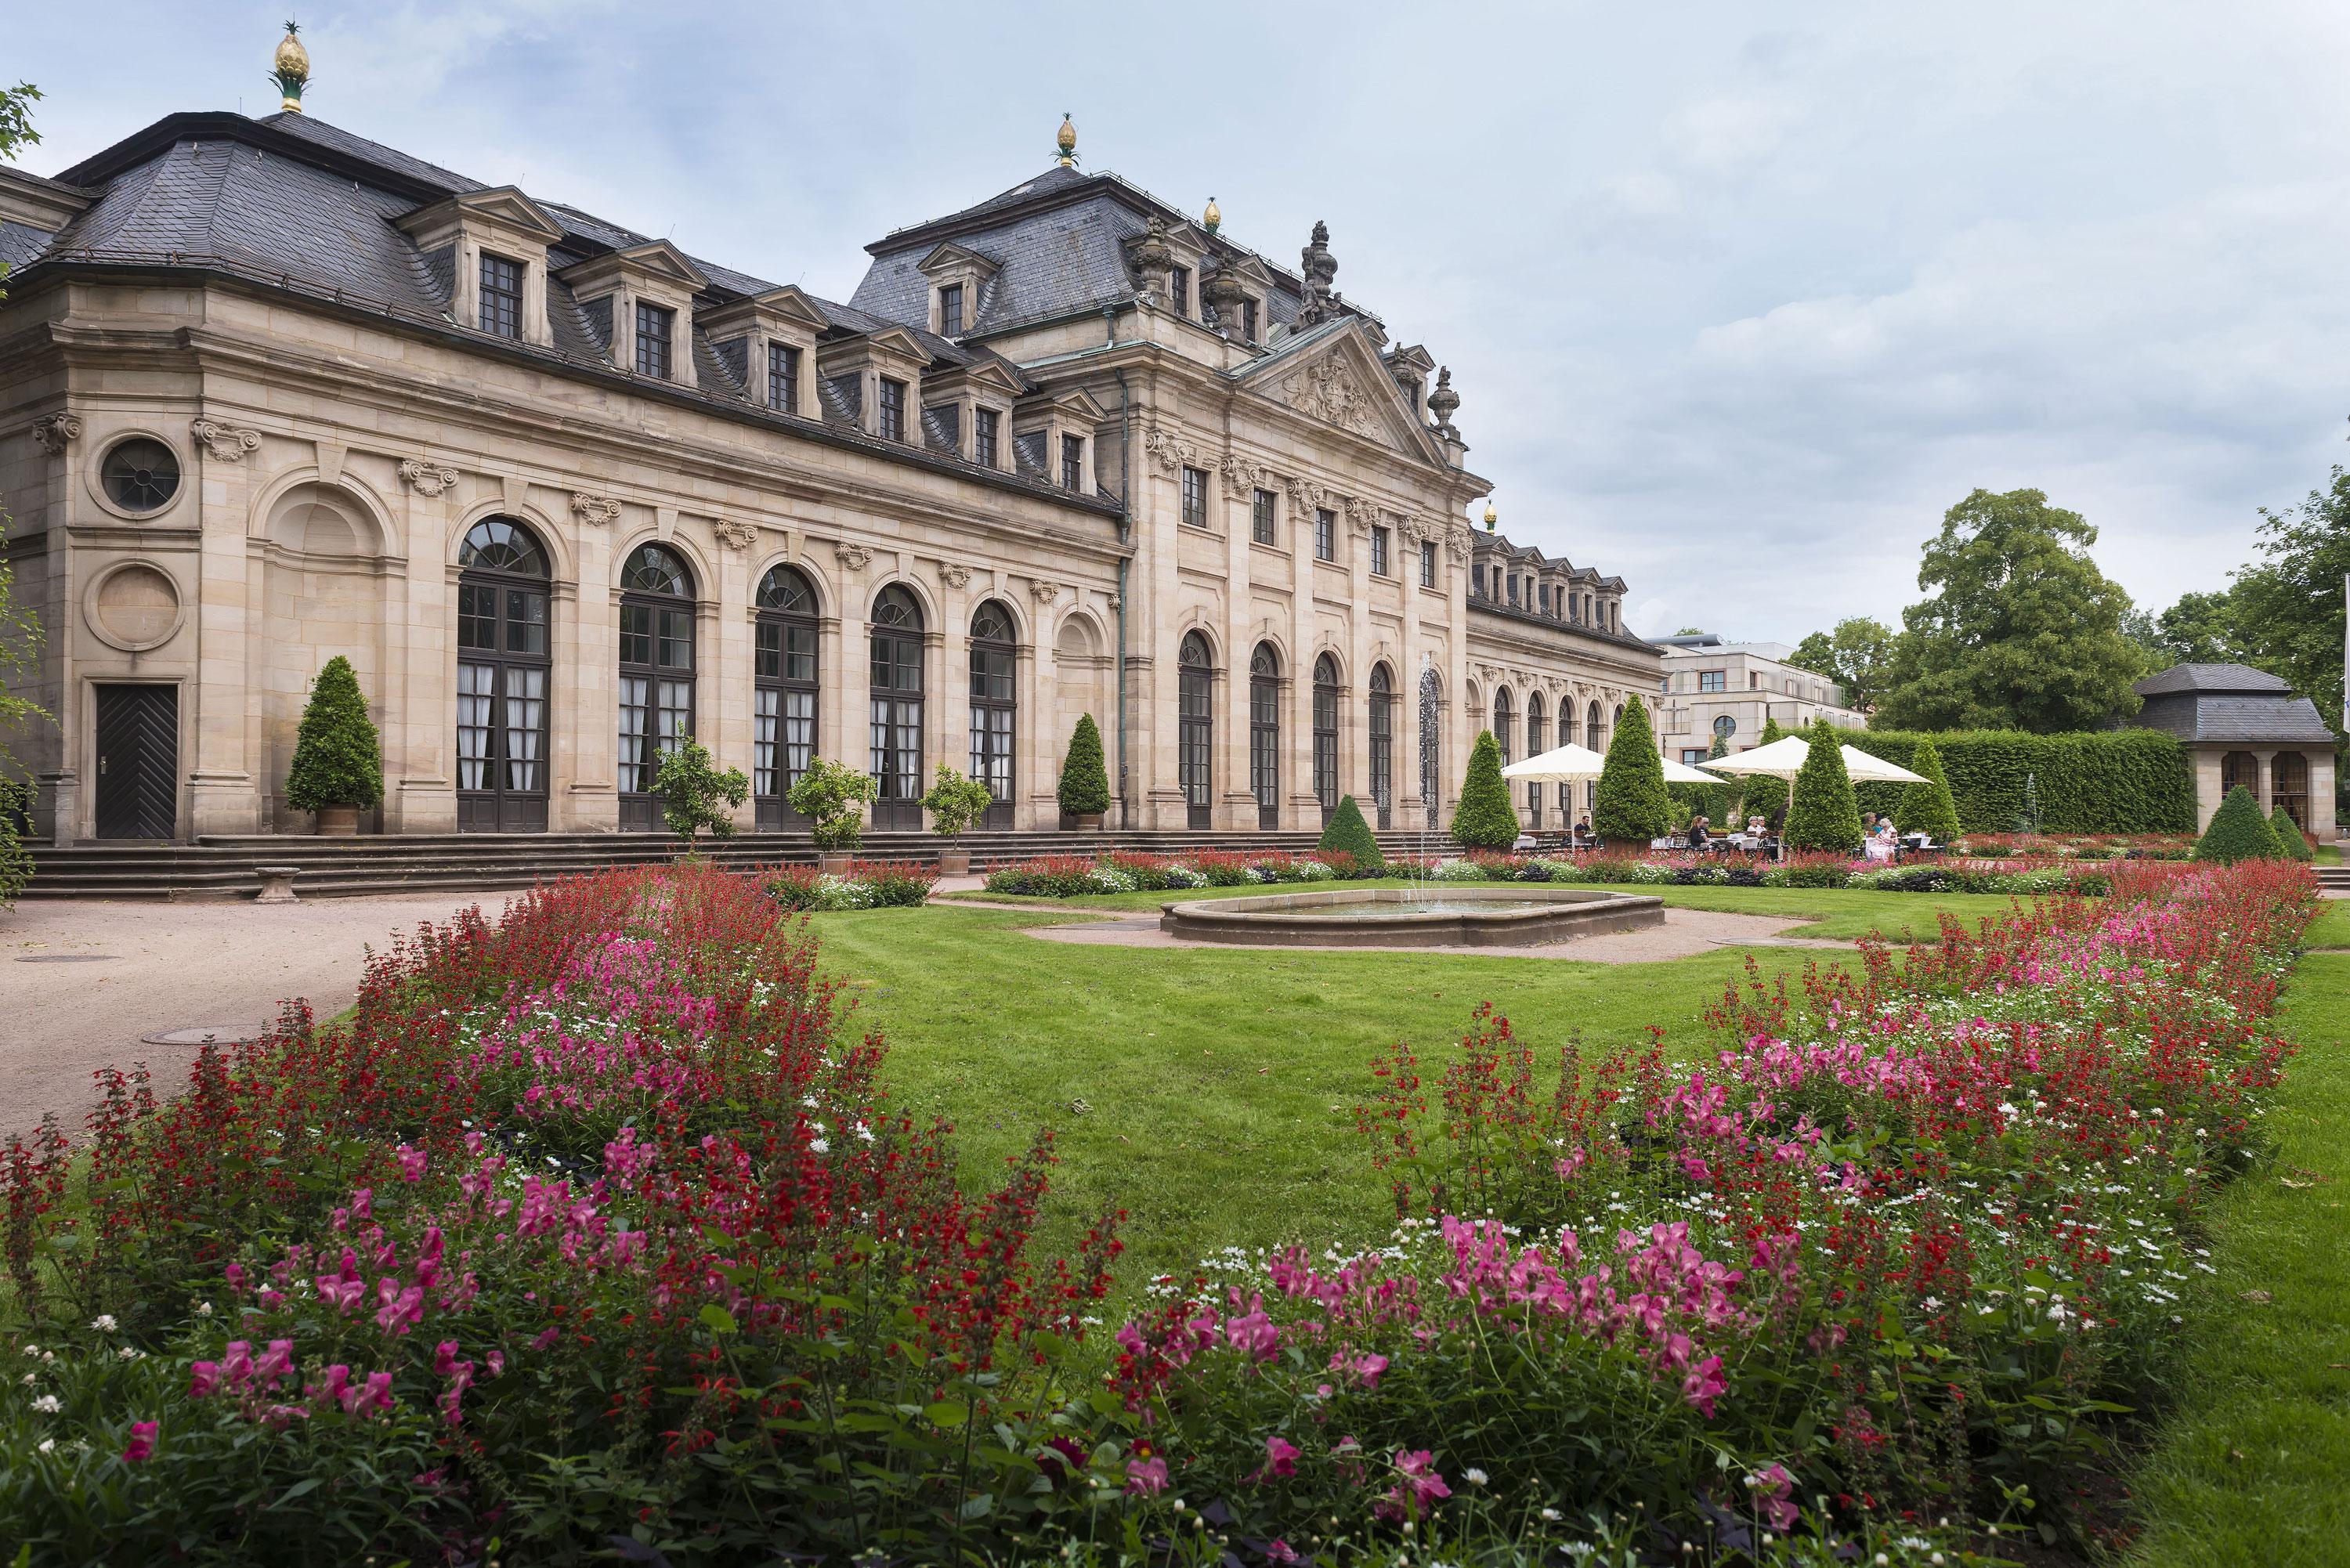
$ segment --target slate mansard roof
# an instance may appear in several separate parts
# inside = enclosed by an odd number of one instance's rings
[[[283,113],[258,119],[214,112],[171,115],[43,184],[88,204],[54,233],[15,221],[0,225],[0,256],[16,269],[16,285],[29,286],[42,263],[181,265],[225,269],[255,281],[418,322],[450,328],[453,279],[396,225],[395,220],[433,202],[493,187],[302,114]],[[921,319],[901,320],[809,296],[831,324],[820,340],[836,341],[897,326],[910,329],[933,365],[949,368],[993,360],[1029,391],[1035,383],[990,348],[963,347],[928,331]],[[650,243],[651,238],[560,202],[539,202],[565,234],[549,250],[549,273],[612,251]],[[612,369],[604,344],[611,324],[592,318],[558,277],[549,276],[546,305],[554,352],[588,369]],[[696,327],[691,372],[673,384],[743,409],[748,370],[720,353]],[[704,308],[769,292],[779,286],[741,271],[690,256],[709,282],[695,302]],[[860,436],[818,398],[824,415],[816,422],[758,409],[777,421],[829,425],[837,436],[905,455],[909,448]],[[1023,485],[1094,507],[1100,502],[1036,482]],[[931,441],[926,459],[972,469]],[[974,469],[993,483],[1010,476],[1002,470]],[[525,351],[523,345],[497,340],[507,351]]]
[[[2331,745],[2334,738],[2310,699],[2294,694],[2287,681],[2250,667],[2232,663],[2181,664],[2136,683],[2133,689],[2145,700],[2134,724],[2162,731],[2188,742],[2240,742],[2248,744]]]

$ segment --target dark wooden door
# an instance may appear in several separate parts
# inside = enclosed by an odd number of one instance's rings
[[[177,689],[160,685],[100,685],[95,688],[95,716],[98,761],[95,796],[97,836],[103,838],[170,839],[175,836],[177,822]]]

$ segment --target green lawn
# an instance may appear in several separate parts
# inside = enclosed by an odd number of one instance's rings
[[[1547,1046],[1577,1033],[1593,1048],[1639,1042],[1651,1023],[1668,1029],[1668,1046],[1700,1039],[1700,1014],[1742,970],[1743,951],[1730,950],[1634,967],[1508,957],[1075,946],[1023,936],[1020,926],[1068,921],[1071,910],[1048,905],[1017,912],[940,907],[817,916],[827,966],[851,979],[861,1023],[889,1036],[885,1080],[912,1110],[953,1119],[973,1165],[1021,1149],[1038,1126],[1055,1129],[1063,1156],[1047,1236],[1065,1241],[1081,1217],[1112,1202],[1130,1211],[1128,1277],[1184,1267],[1213,1247],[1383,1234],[1394,1217],[1380,1178],[1368,1168],[1350,1109],[1370,1088],[1369,1061],[1400,1039],[1431,1055],[1459,1038],[1478,1002],[1492,999],[1524,1033]],[[1818,950],[1748,950],[1771,971],[1845,957]]]
[[[2013,901],[2008,896],[1982,894],[1923,895],[1859,890],[1714,887],[1625,886],[1608,890],[1656,895],[1670,906],[1786,917],[1793,935],[1852,940],[1877,929],[1897,937],[1906,930],[1929,939],[1935,934],[1939,912],[1948,909],[1970,921],[2004,911]],[[1214,888],[1088,896],[1064,900],[1034,900],[1043,909],[1091,909],[1130,912],[1156,909],[1165,901],[1213,897],[1241,897],[1281,888]],[[977,892],[945,896],[948,899],[991,900],[991,894]],[[1382,883],[1355,883],[1347,886],[1403,886],[1393,880]]]
[[[2153,1568],[2279,1567],[2350,1563],[2350,954],[2310,954],[2294,973],[2287,995],[2282,1031],[2303,1045],[2270,1122],[2279,1147],[2274,1168],[2238,1184],[2217,1206],[2214,1261],[2221,1269],[2211,1307],[2189,1320],[2177,1386],[2189,1391],[2161,1427],[2133,1487],[2148,1528],[2131,1561]]]
[[[2313,950],[2350,949],[2350,899],[2334,898],[2325,901],[2317,919],[2309,929],[2305,942]]]

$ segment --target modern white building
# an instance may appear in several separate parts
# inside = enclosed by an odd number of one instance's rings
[[[1759,746],[1767,721],[1776,719],[1783,728],[1804,725],[1822,716],[1838,727],[1865,728],[1867,715],[1848,704],[1842,687],[1834,680],[1787,663],[1794,649],[1777,642],[1731,642],[1715,633],[1695,633],[1653,639],[1665,656],[1657,706],[1659,742],[1664,755],[1692,764],[1706,757],[1717,734],[1732,753]]]

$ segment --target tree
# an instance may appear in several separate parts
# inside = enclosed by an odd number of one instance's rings
[[[296,809],[313,812],[330,806],[369,807],[380,803],[382,794],[382,774],[379,732],[368,715],[366,702],[348,660],[338,654],[320,671],[300,722],[286,787],[286,800]]]
[[[0,88],[0,162],[13,161],[21,148],[39,142],[40,137],[31,125],[29,104],[43,97],[38,88],[27,82],[20,82],[15,88]],[[8,263],[0,260],[0,279],[5,279],[11,268]],[[5,299],[5,289],[0,289],[0,299]]]
[[[933,815],[933,832],[941,836],[955,836],[976,824],[994,801],[990,786],[941,763],[937,765],[933,785],[920,804]]]
[[[1521,827],[1506,783],[1502,776],[1498,743],[1491,730],[1481,731],[1473,746],[1451,830],[1453,839],[1465,847],[1507,849],[1514,844]]]
[[[1341,853],[1351,857],[1358,876],[1378,877],[1385,869],[1384,858],[1374,833],[1364,817],[1355,798],[1350,794],[1343,797],[1317,843],[1317,852]]]
[[[2279,844],[2281,851],[2285,857],[2305,862],[2314,861],[2314,855],[2302,828],[2293,821],[2282,806],[2279,805],[2271,814],[2269,825]]]
[[[1090,713],[1081,714],[1069,743],[1058,784],[1058,803],[1061,813],[1072,816],[1099,815],[1107,812],[1110,801],[1110,791],[1099,732]]]
[[[2042,491],[2021,490],[1997,494],[1978,489],[1947,513],[1939,534],[1925,545],[1918,583],[1929,597],[1903,611],[1904,629],[1895,640],[1872,724],[1887,729],[2022,729],[2044,733],[2091,729],[2136,711],[2138,701],[2129,688],[2145,671],[2144,657],[2122,628],[2131,604],[2125,590],[2106,577],[2086,552],[2097,533],[2080,514],[2052,506]]]
[[[2281,513],[2262,509],[2262,561],[2240,569],[2230,593],[2242,661],[2283,679],[2312,701],[2336,734],[2336,790],[2350,793],[2350,744],[2341,729],[2344,704],[2345,576],[2350,575],[2350,472],[2335,465],[2325,488],[2312,492],[2296,510]]]
[[[2194,849],[2193,857],[2199,861],[2230,864],[2247,858],[2275,858],[2285,853],[2268,820],[2260,813],[2255,797],[2241,784],[2229,791]]]
[[[1839,622],[1832,633],[1814,632],[1806,637],[1784,662],[1826,676],[1842,685],[1847,705],[1866,710],[1874,706],[1882,695],[1895,642],[1895,634],[1882,623],[1867,617],[1852,617]]]
[[[1808,749],[1804,763],[1794,782],[1783,839],[1789,849],[1851,852],[1861,845],[1863,832],[1853,787],[1841,753],[1841,741],[1835,730],[1823,718],[1815,721],[1807,734]]]
[[[1671,829],[1673,815],[1659,754],[1643,701],[1637,695],[1628,701],[1611,737],[1596,790],[1593,830],[1604,841],[1643,845]]]
[[[2209,592],[2187,592],[2154,619],[2154,644],[2162,667],[2181,662],[2248,662],[2252,650],[2240,629],[2240,608],[2233,588]]]
[[[1902,833],[1925,833],[1933,843],[1946,845],[1960,837],[1961,829],[1956,807],[1938,751],[1929,739],[1920,739],[1908,766],[1910,771],[1918,774],[1922,782],[1908,784],[1893,814],[1896,827]]]
[[[1788,786],[1786,781],[1763,775],[1746,775],[1741,808],[1746,815],[1761,815],[1768,822],[1776,817],[1783,817],[1787,805]],[[1767,718],[1757,749],[1784,738],[1790,732],[1774,718]]]
[[[812,841],[820,851],[851,851],[861,844],[861,809],[878,795],[877,781],[839,763],[816,758],[792,785],[786,798],[791,808],[810,819]]]
[[[1831,677],[1836,674],[1833,640],[1827,632],[1814,631],[1804,638],[1783,662],[1791,666]]]
[[[654,794],[660,799],[665,824],[682,842],[684,855],[696,853],[699,834],[706,831],[716,839],[731,838],[735,829],[730,807],[739,807],[748,797],[749,783],[740,769],[715,770],[711,753],[690,735],[680,737],[679,745],[662,754],[654,780]]]

